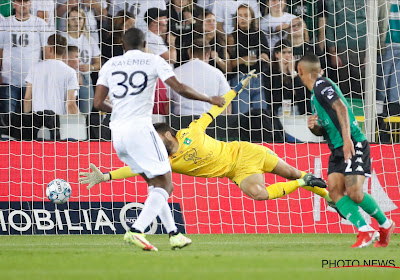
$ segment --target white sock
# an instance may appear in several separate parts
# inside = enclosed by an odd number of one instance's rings
[[[166,190],[162,189],[163,188],[156,187],[151,192],[145,202],[144,207],[136,221],[131,227],[142,232],[145,230],[161,211],[162,208],[164,207],[169,195]]]
[[[164,206],[161,209],[159,216],[162,223],[166,229],[168,233],[177,231],[177,227],[176,227],[174,219],[172,214],[172,210],[171,210],[167,201],[166,201]],[[148,194],[150,194],[154,189],[154,187],[153,186],[149,186],[148,189]]]
[[[392,225],[392,223],[390,219],[386,219],[386,221],[381,225],[379,226],[382,228],[387,229],[391,227]]]
[[[368,225],[361,226],[358,230],[361,232],[374,231],[374,227],[373,229],[370,225],[366,224]]]

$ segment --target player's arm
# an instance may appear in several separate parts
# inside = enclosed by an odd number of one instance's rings
[[[250,71],[247,76],[243,79],[231,90],[226,93],[222,96],[225,100],[226,103],[223,107],[213,106],[211,108],[207,114],[208,114],[213,118],[215,118],[225,110],[230,104],[232,100],[246,88],[249,83],[251,79],[252,78],[257,76],[254,74],[255,70]]]
[[[202,101],[207,102],[213,105],[217,105],[218,107],[223,108],[225,109],[224,104],[225,104],[225,100],[223,97],[219,96],[214,96],[210,97],[204,94],[202,94],[198,92],[192,88],[178,81],[175,76],[173,76],[164,81],[166,84],[172,88],[175,92],[184,97],[189,99]]]
[[[348,113],[348,109],[347,107],[339,97],[338,99],[333,102],[331,106],[335,111],[337,115],[340,124],[342,137],[343,141],[343,146],[344,158],[346,162],[350,159],[355,155],[354,145],[352,140],[351,137],[350,122]]]
[[[318,115],[313,115],[308,118],[308,127],[311,132],[315,135],[318,136],[322,136],[322,128],[318,123]]]
[[[79,180],[81,184],[89,184],[86,189],[89,189],[93,187],[93,186],[102,182],[106,182],[112,180],[122,179],[132,177],[138,176],[140,174],[132,173],[132,172],[129,166],[127,166],[120,168],[116,170],[105,173],[102,173],[95,165],[91,163],[90,166],[92,172],[80,172],[79,175]]]
[[[112,105],[109,103],[105,101],[107,97],[109,91],[108,87],[104,86],[105,85],[98,84],[96,87],[95,95],[93,104],[95,108],[103,112],[107,112],[111,113],[112,111]]]
[[[246,88],[249,83],[251,79],[252,78],[257,76],[254,74],[255,70],[253,70],[232,89],[226,93],[222,96],[225,100],[226,102],[224,106],[223,107],[213,106],[211,108],[207,113],[203,114],[203,116],[199,119],[194,121],[195,124],[199,126],[204,130],[208,127],[209,124],[229,106],[232,100]]]

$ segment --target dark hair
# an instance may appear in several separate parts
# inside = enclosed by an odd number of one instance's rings
[[[55,54],[59,56],[63,56],[66,53],[67,49],[67,39],[63,36],[59,34],[54,34],[50,36],[49,35],[47,42],[48,46],[50,46],[54,48],[55,52]]]
[[[320,61],[320,60],[317,55],[316,55],[312,53],[308,53],[306,54],[302,57],[301,58],[299,61],[299,63],[302,62],[313,63],[317,64],[318,63],[319,65]]]
[[[68,45],[67,49],[68,53],[74,52],[78,52],[79,54],[79,48],[77,46],[73,45]]]
[[[273,52],[273,54],[282,52],[283,49],[287,48],[291,48],[292,46],[290,42],[290,41],[287,40],[287,39],[283,39],[279,41],[275,44]]]
[[[166,10],[162,10],[157,8],[152,8],[148,9],[144,16],[145,21],[146,21],[148,26],[155,20],[160,17],[167,16],[168,16],[168,14]]]
[[[249,5],[245,4],[241,4],[237,9],[236,16],[234,22],[234,30],[238,30],[238,20],[237,22],[238,17],[238,13],[239,9],[244,8],[248,9],[250,12],[251,17],[251,21],[248,32],[249,31],[253,32],[256,30],[255,21],[255,13],[254,11]]]
[[[189,52],[191,52],[193,57],[204,57],[205,54],[207,54],[211,53],[211,46],[207,44],[206,46],[205,43],[203,39],[201,38],[197,38],[199,39],[195,39],[189,49]]]
[[[144,34],[140,29],[136,28],[129,28],[125,33],[122,38],[124,45],[126,49],[124,50],[138,49],[142,49],[144,46],[145,38]]]
[[[196,19],[195,25],[194,23],[194,38],[202,38],[206,35],[203,28],[204,26],[204,22],[207,18],[207,17],[211,15],[215,17],[215,14],[207,10],[205,10],[198,16],[200,17]],[[221,46],[226,47],[226,40],[227,42],[226,34],[218,30],[216,30],[215,35],[216,35],[212,41],[219,44]]]
[[[154,127],[157,132],[164,135],[168,130],[172,135],[172,136],[176,136],[176,132],[175,131],[169,124],[165,123],[157,123],[153,124]]]

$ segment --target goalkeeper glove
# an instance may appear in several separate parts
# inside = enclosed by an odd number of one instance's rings
[[[253,73],[257,70],[251,70],[253,71],[249,72],[247,76],[240,81],[238,85],[237,85],[232,89],[238,94],[240,94],[248,85],[251,79],[252,78],[256,78],[257,76],[257,75]]]
[[[93,172],[92,173],[88,172],[80,172],[79,175],[79,182],[82,184],[89,184],[87,187],[88,190],[92,188],[94,185],[111,180],[111,176],[110,173],[107,173],[103,174],[94,164],[90,163],[90,167]]]

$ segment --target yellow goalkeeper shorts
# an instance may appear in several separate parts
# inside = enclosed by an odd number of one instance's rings
[[[260,174],[269,173],[275,168],[279,161],[279,157],[270,149],[261,145],[254,144],[247,142],[240,142],[239,154],[237,163],[234,169],[230,173],[228,177],[237,185],[240,187],[241,182],[247,177],[254,174]]]

